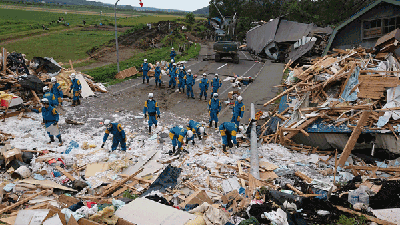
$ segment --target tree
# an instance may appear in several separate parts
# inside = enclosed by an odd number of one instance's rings
[[[194,24],[195,20],[195,17],[193,13],[191,12],[187,14],[186,15],[186,22],[190,24]]]

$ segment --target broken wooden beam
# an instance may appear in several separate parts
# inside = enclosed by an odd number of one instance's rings
[[[40,192],[28,197],[23,199],[12,205],[6,207],[0,210],[0,214],[2,214],[21,205],[38,196],[41,195],[45,194],[47,191],[48,190],[44,190]]]
[[[109,194],[122,185],[133,178],[143,170],[143,167],[141,167],[138,171],[128,177],[121,180],[122,181],[117,181],[117,182],[102,193],[101,194],[100,196],[103,197],[107,196]]]
[[[354,147],[356,143],[358,138],[362,131],[364,126],[368,119],[371,113],[370,111],[364,111],[361,116],[361,117],[358,122],[357,125],[353,131],[339,159],[338,164],[339,166],[343,167],[346,161]]]

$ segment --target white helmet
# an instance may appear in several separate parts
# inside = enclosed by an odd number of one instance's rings
[[[171,59],[171,63],[175,62],[173,61],[175,60]]]
[[[190,70],[189,68],[188,73],[191,73],[191,69]]]
[[[51,82],[56,83],[54,82],[58,82],[57,81],[56,77],[52,77],[51,80]]]
[[[218,77],[218,74],[216,72],[215,77]]]
[[[203,76],[207,76],[207,74],[205,73],[203,73]]]
[[[172,47],[171,50],[174,50],[174,47]]]
[[[178,68],[181,70],[183,70],[183,67]]]
[[[216,98],[218,98],[218,93],[214,93],[213,97]]]
[[[239,132],[243,132],[244,131],[244,127],[243,126],[239,126]]]
[[[178,64],[174,63],[173,62],[173,66],[176,66]]]
[[[41,98],[41,103],[45,104],[49,104],[49,100],[47,98],[43,98],[42,100]]]
[[[111,123],[111,121],[107,119],[104,121],[104,125],[107,126]]]
[[[190,130],[188,130],[187,133],[187,137],[190,138],[193,136],[193,132]]]
[[[184,127],[181,125],[177,126],[182,129]]]
[[[75,79],[76,77],[75,73],[72,73],[70,77],[72,78],[70,79]]]
[[[237,100],[240,102],[244,99],[240,96],[238,96]]]
[[[147,62],[147,59],[144,59],[144,62]]]
[[[198,131],[199,131],[200,134],[204,134],[205,130],[204,127],[199,127]]]
[[[43,88],[43,92],[45,92],[49,90],[49,88],[50,87],[46,86],[44,87]]]
[[[149,98],[153,98],[153,93],[149,93],[148,96]]]
[[[156,66],[159,66],[161,64],[158,62],[157,61]]]

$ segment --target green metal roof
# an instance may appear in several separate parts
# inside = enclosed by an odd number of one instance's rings
[[[379,4],[383,2],[384,2],[400,6],[400,1],[394,0],[377,0],[377,1],[371,4],[351,17],[336,28],[334,30],[329,39],[329,41],[324,51],[322,56],[325,56],[329,50],[334,39],[336,35],[339,30],[353,21],[365,13]]]

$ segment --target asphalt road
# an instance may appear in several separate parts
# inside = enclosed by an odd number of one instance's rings
[[[240,64],[234,64],[228,59],[223,59],[220,63],[213,60],[203,61],[204,55],[213,55],[212,46],[211,44],[207,46],[202,46],[199,59],[189,61],[186,65],[186,69],[191,69],[193,74],[198,75],[194,89],[194,94],[196,99],[188,99],[186,93],[180,93],[176,90],[172,90],[168,88],[169,76],[162,76],[163,87],[155,87],[154,78],[151,78],[149,85],[142,83],[142,78],[132,79],[119,84],[108,87],[109,93],[102,94],[100,93],[95,97],[91,97],[82,100],[82,105],[75,108],[67,113],[67,117],[83,121],[90,119],[97,118],[110,119],[122,123],[129,123],[135,127],[138,125],[144,125],[144,120],[125,116],[128,114],[138,115],[142,112],[145,100],[148,100],[148,93],[152,92],[160,107],[161,115],[160,123],[182,125],[186,125],[188,119],[191,119],[208,123],[208,103],[211,93],[211,88],[209,89],[207,102],[203,99],[199,102],[199,96],[200,90],[198,85],[203,73],[207,73],[210,81],[217,72],[222,82],[222,86],[219,90],[220,99],[224,101],[228,100],[228,92],[235,90],[242,92],[243,100],[246,110],[243,122],[247,122],[250,115],[250,102],[256,103],[256,110],[267,110],[261,105],[275,96],[278,89],[272,87],[281,83],[282,76],[283,64],[274,64],[270,62],[262,63],[253,60],[248,52],[239,52],[240,58]],[[235,75],[256,77],[254,82],[247,86],[237,89],[233,88],[231,81],[225,79]],[[223,105],[220,117],[220,122],[230,121],[232,115],[229,106]]]

